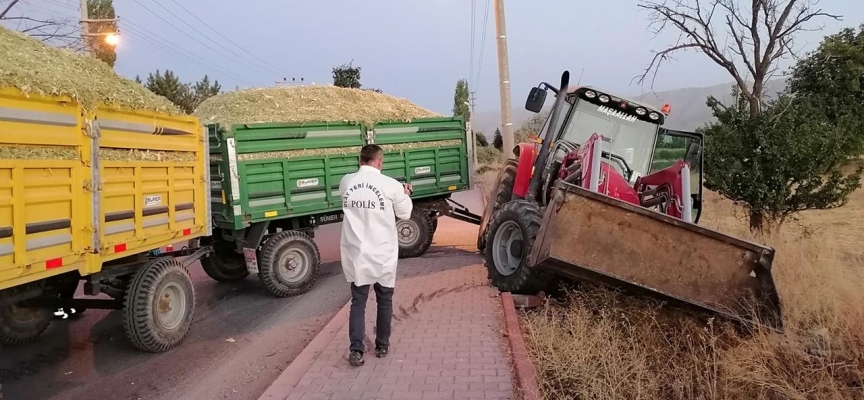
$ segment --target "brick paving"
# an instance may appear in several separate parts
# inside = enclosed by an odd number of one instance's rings
[[[502,336],[503,326],[502,311],[497,290],[489,286],[485,269],[476,249],[476,226],[450,219],[441,219],[433,246],[423,258],[400,260],[394,300],[394,312],[390,354],[384,359],[374,358],[374,344],[375,298],[372,290],[366,312],[367,328],[365,365],[357,368],[348,365],[348,328],[347,321],[311,364],[296,386],[280,389],[278,397],[291,400],[326,399],[514,399],[506,342]],[[482,211],[478,192],[465,192],[455,199],[477,213]]]

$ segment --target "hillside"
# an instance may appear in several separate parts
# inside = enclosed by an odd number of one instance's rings
[[[672,112],[665,126],[670,129],[687,130],[691,131],[712,120],[711,110],[706,106],[706,99],[712,95],[724,102],[729,100],[730,87],[733,83],[728,83],[708,87],[688,88],[627,96],[635,100],[659,107],[668,102],[672,107]],[[500,114],[498,110],[478,112],[474,119],[474,125],[477,130],[491,134],[500,124]],[[534,115],[525,109],[521,104],[523,100],[514,98],[513,104],[520,104],[514,108],[511,115],[516,127],[523,121]],[[766,84],[768,96],[772,96],[784,88],[785,84],[784,80],[779,79],[770,81]],[[551,106],[553,97],[547,97],[547,106]]]

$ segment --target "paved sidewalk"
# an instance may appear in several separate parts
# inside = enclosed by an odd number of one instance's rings
[[[375,299],[372,290],[366,312],[367,328],[365,366],[355,368],[348,365],[348,339],[347,308],[334,318],[334,323],[343,325],[333,329],[335,336],[326,337],[327,332],[321,332],[324,342],[315,358],[303,359],[303,354],[294,362],[309,365],[291,365],[261,399],[514,399],[506,340],[502,337],[503,315],[497,290],[489,286],[482,260],[476,250],[476,226],[450,219],[441,219],[432,249],[422,258],[400,261],[394,300],[393,332],[391,338],[391,353],[384,359],[374,358],[374,343]],[[477,192],[467,192],[455,199],[473,210],[480,210],[482,205]]]

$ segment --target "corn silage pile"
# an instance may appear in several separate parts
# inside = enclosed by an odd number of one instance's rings
[[[370,126],[383,121],[396,121],[407,122],[421,118],[440,117],[440,115],[405,100],[371,91],[330,86],[298,86],[300,87],[260,88],[224,93],[205,100],[194,113],[206,124],[219,123],[229,130],[232,124],[277,123],[362,123]],[[339,147],[337,148],[309,149],[241,154],[237,159],[246,160],[359,153],[361,147]],[[461,142],[457,140],[418,142],[382,146],[385,152],[400,151],[410,149],[456,145]],[[219,154],[211,156],[215,160],[221,159]]]
[[[116,108],[152,111],[177,115],[183,113],[167,99],[153,93],[141,85],[116,74],[111,67],[97,59],[83,56],[70,51],[49,46],[24,34],[0,27],[0,88],[12,88],[20,90],[24,95],[33,94],[48,96],[67,96],[80,105],[87,112],[93,112],[99,105]],[[0,150],[0,159],[78,159],[78,151],[74,148],[21,146],[4,144]],[[186,160],[191,154],[178,154],[174,152],[133,152],[121,149],[102,149],[101,156],[108,159],[133,160]]]

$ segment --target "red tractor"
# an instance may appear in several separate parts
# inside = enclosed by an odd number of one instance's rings
[[[600,282],[720,314],[742,321],[759,321],[782,330],[779,300],[770,271],[775,250],[698,226],[702,208],[702,134],[662,129],[669,106],[660,110],[590,87],[568,87],[569,73],[564,72],[559,90],[545,82],[531,90],[525,108],[536,113],[542,109],[548,89],[557,97],[548,119],[532,143],[519,143],[499,174],[481,221],[477,247],[485,254],[486,266],[493,284],[502,291],[530,294],[545,290],[554,274],[582,281]]]

